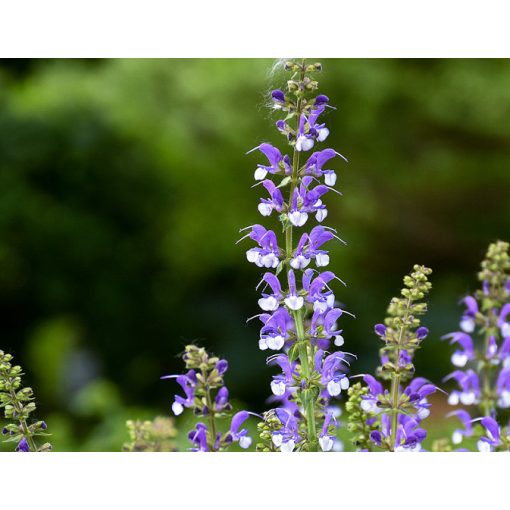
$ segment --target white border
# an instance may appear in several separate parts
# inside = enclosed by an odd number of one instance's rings
[[[240,453],[208,454],[174,453],[164,454],[51,453],[47,454],[0,454],[1,484],[1,499],[3,506],[16,505],[20,508],[84,509],[123,508],[151,509],[166,508],[242,510],[256,508],[299,510],[321,510],[327,508],[365,509],[396,508],[430,509],[432,504],[439,504],[439,508],[488,508],[493,505],[503,508],[506,503],[510,456],[505,454],[458,453],[384,454],[345,453],[335,454],[272,454]]]
[[[510,43],[508,35],[509,2],[496,0],[429,0],[425,3],[406,0],[295,0],[291,1],[277,0],[137,0],[17,0],[3,3],[0,7],[0,57],[275,57],[279,56],[332,57],[510,57]]]

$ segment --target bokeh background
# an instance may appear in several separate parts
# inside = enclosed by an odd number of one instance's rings
[[[246,262],[244,252],[251,244],[235,245],[240,228],[257,222],[258,189],[250,189],[258,156],[244,154],[262,141],[284,142],[273,127],[275,117],[266,104],[270,88],[284,85],[286,77],[270,60],[0,60],[0,348],[15,355],[37,395],[38,415],[48,421],[55,450],[119,450],[126,438],[124,420],[168,414],[175,383],[159,380],[160,375],[182,370],[178,355],[188,341],[197,341],[230,361],[227,383],[237,399],[253,411],[263,411],[271,370],[265,367],[265,354],[257,349],[258,324],[244,321],[257,312],[255,287],[260,270]],[[350,164],[334,163],[344,197],[328,196],[329,225],[336,227],[349,246],[332,245],[332,268],[349,286],[336,294],[358,318],[344,321],[346,349],[359,355],[353,372],[373,370],[377,362],[378,341],[372,326],[383,318],[388,301],[399,290],[402,276],[417,262],[434,268],[430,312],[425,322],[432,332],[415,360],[420,373],[437,383],[450,371],[449,348],[439,337],[457,327],[460,297],[476,287],[476,271],[489,241],[510,238],[510,62],[505,60],[325,60],[319,87],[339,109],[328,114],[329,144],[347,156]],[[430,420],[432,439],[445,432],[438,424],[447,410],[440,400]]]

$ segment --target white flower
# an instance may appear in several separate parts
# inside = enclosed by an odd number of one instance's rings
[[[241,436],[239,440],[239,444],[241,448],[245,449],[249,448],[252,442],[252,438],[248,436]]]
[[[278,307],[278,300],[273,296],[267,296],[269,297],[261,298],[257,301],[261,309],[265,311],[275,311]]]
[[[326,452],[330,451],[333,447],[334,443],[333,439],[328,436],[323,436],[319,438],[319,443],[323,451]]]
[[[330,258],[328,254],[318,253],[315,258],[317,267],[323,267],[328,265],[329,264]]]
[[[261,215],[265,216],[269,216],[271,213],[273,209],[272,205],[271,204],[263,203],[259,203],[258,205],[258,209]]]
[[[289,453],[293,451],[295,447],[295,443],[293,439],[281,444],[280,449],[280,451],[285,453]]]
[[[258,167],[255,171],[254,176],[255,180],[262,180],[266,177],[267,173],[268,173],[266,169]]]
[[[474,319],[470,317],[467,317],[462,319],[460,323],[460,327],[463,331],[467,333],[471,333],[474,331],[475,327],[475,323]]]
[[[464,353],[459,351],[455,351],[451,357],[451,361],[454,366],[459,367],[464,367],[466,364],[468,360],[468,356]]]
[[[270,386],[271,386],[272,393],[277,396],[281,396],[285,393],[286,387],[284,382],[282,381],[272,381]]]
[[[302,308],[302,307],[304,303],[304,297],[300,296],[291,295],[284,300],[284,301],[287,307],[292,310],[296,311]]]
[[[337,178],[336,174],[333,172],[329,172],[325,174],[324,179],[325,184],[329,186],[334,186],[336,182]]]
[[[300,152],[303,151],[307,151],[311,149],[314,145],[314,141],[312,138],[308,138],[304,136],[299,136],[296,141],[295,146],[296,150]]]
[[[183,413],[184,408],[182,404],[176,401],[172,403],[172,409],[173,413],[177,416]]]
[[[343,345],[344,344],[344,340],[343,336],[339,335],[336,335],[334,341],[334,345],[339,347]]]
[[[294,211],[289,213],[288,212],[288,217],[293,226],[299,227],[303,226],[306,222],[308,218],[308,214],[306,212]]]
[[[322,222],[327,216],[328,212],[326,208],[317,210],[316,215],[316,219],[318,222]]]

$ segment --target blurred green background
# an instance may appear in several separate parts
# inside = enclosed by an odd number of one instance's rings
[[[55,450],[119,450],[126,437],[124,420],[168,414],[175,383],[159,380],[160,375],[182,370],[178,356],[187,342],[195,340],[231,362],[227,380],[231,393],[253,411],[263,411],[271,370],[265,367],[265,354],[257,349],[258,324],[244,321],[257,312],[255,287],[260,271],[245,260],[244,252],[251,243],[235,246],[239,228],[258,222],[258,189],[251,189],[258,154],[246,156],[246,151],[264,141],[283,144],[273,125],[276,118],[266,104],[270,88],[283,86],[287,77],[269,60],[0,60],[0,348],[15,355],[37,395],[38,416],[47,420]],[[377,362],[378,339],[371,333],[414,262],[434,268],[430,313],[425,321],[432,333],[415,360],[420,373],[437,383],[450,371],[448,347],[438,337],[457,327],[460,298],[476,286],[476,271],[489,241],[510,238],[510,60],[325,60],[319,87],[339,109],[328,114],[329,144],[350,158],[347,166],[335,160],[342,197],[328,196],[329,224],[337,229],[349,246],[332,245],[332,268],[349,286],[336,294],[358,318],[344,321],[346,349],[359,355],[353,372],[373,370]],[[432,429],[447,410],[440,401],[431,419]]]

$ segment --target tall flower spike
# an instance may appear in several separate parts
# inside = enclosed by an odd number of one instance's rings
[[[477,444],[480,451],[492,451],[501,449],[501,445],[489,439],[493,420],[499,423],[498,427],[502,428],[505,424],[501,421],[510,407],[510,266],[509,243],[499,241],[490,245],[478,276],[482,287],[472,295],[466,296],[462,301],[463,310],[458,330],[442,337],[456,347],[450,359],[455,368],[445,379],[455,381],[457,388],[451,391],[448,400],[451,405],[456,406],[460,404],[471,408],[450,414],[456,416],[461,422],[464,428],[455,430],[452,437],[453,444],[460,444],[464,437],[473,436],[478,439]],[[472,426],[466,423],[476,416],[483,416],[483,420],[475,419]]]
[[[242,424],[248,419],[250,413],[246,411],[239,412],[232,417],[230,429],[222,433],[219,429],[218,419],[231,416],[232,407],[229,401],[229,392],[224,383],[223,377],[229,367],[226,360],[211,356],[202,348],[188,344],[182,357],[187,370],[186,374],[161,376],[161,379],[175,379],[182,389],[184,396],[180,394],[175,395],[172,410],[176,416],[182,414],[185,408],[193,409],[193,414],[207,423],[197,422],[195,428],[189,432],[188,438],[192,445],[191,451],[224,451],[234,442],[238,442],[240,447],[244,449],[248,448],[252,441],[248,434],[247,429],[241,429]]]
[[[404,278],[404,287],[401,292],[401,296],[392,299],[388,309],[388,316],[383,324],[377,324],[374,329],[376,334],[383,342],[380,352],[381,365],[377,369],[377,378],[367,374],[362,377],[367,387],[358,386],[350,392],[348,406],[350,430],[355,433],[353,440],[356,445],[363,450],[410,451],[422,451],[421,443],[426,436],[425,430],[421,426],[421,422],[430,414],[428,396],[436,391],[436,387],[423,378],[414,376],[415,370],[413,362],[414,353],[428,334],[428,329],[420,325],[419,316],[424,314],[427,309],[426,303],[422,301],[432,286],[427,278],[431,273],[430,269],[423,266],[414,265],[412,273]]]
[[[0,408],[4,408],[4,415],[9,423],[2,428],[2,434],[6,437],[5,441],[17,443],[16,452],[45,452],[51,450],[51,443],[45,443],[39,447],[36,438],[40,436],[47,436],[46,430],[48,425],[43,421],[31,421],[31,415],[36,409],[32,388],[23,388],[21,379],[23,375],[22,368],[11,364],[12,356],[0,350]]]
[[[332,401],[348,388],[349,380],[346,374],[349,361],[353,356],[338,352],[326,353],[329,348],[343,344],[342,330],[335,323],[345,311],[335,307],[335,298],[331,286],[337,277],[330,271],[319,272],[330,260],[327,243],[339,239],[329,227],[310,224],[324,221],[328,213],[324,199],[338,179],[335,171],[327,167],[337,156],[346,159],[333,149],[324,148],[309,155],[306,153],[326,139],[329,133],[323,119],[329,100],[326,96],[314,93],[319,85],[312,76],[322,68],[320,64],[309,65],[304,62],[287,62],[285,69],[293,73],[285,91],[276,88],[271,95],[274,109],[287,115],[275,123],[278,131],[284,135],[293,156],[269,144],[263,143],[255,148],[266,156],[269,164],[257,164],[255,179],[266,189],[257,208],[263,217],[277,212],[284,236],[280,240],[275,233],[261,225],[254,225],[247,236],[256,242],[246,253],[247,260],[269,270],[263,276],[260,288],[262,295],[258,302],[263,312],[259,317],[262,323],[259,345],[262,350],[282,351],[275,357],[268,358],[268,363],[280,367],[282,373],[273,377],[271,384],[272,399],[281,405],[266,414],[266,421],[259,426],[262,442],[257,448],[268,451],[328,451],[336,449],[335,430],[338,425]]]

